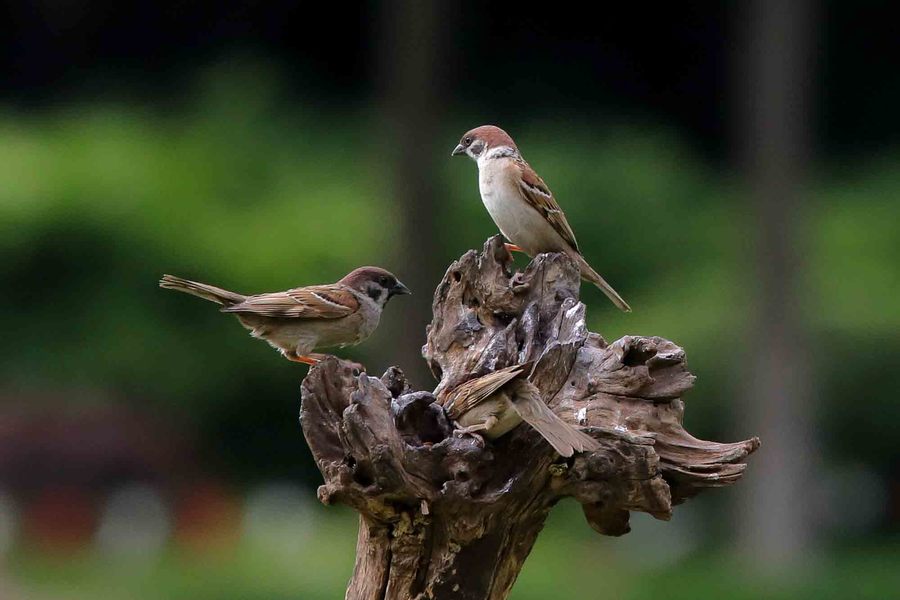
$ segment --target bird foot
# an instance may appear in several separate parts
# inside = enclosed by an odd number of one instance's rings
[[[485,448],[485,441],[483,436],[475,431],[472,427],[467,427],[465,428],[460,428],[455,430],[454,433],[457,437],[462,438],[468,435],[472,437],[477,445],[481,448]],[[476,425],[475,428],[481,429],[481,426]]]
[[[363,373],[366,373],[367,371],[366,367],[362,364],[354,361],[344,360],[343,362],[347,363],[351,368],[355,377]]]
[[[312,353],[307,355],[293,355],[285,354],[285,358],[291,361],[314,366],[331,356],[327,354],[317,353]],[[354,375],[357,375],[366,371],[366,367],[360,363],[353,361],[340,359],[354,371]]]
[[[522,294],[528,291],[531,287],[531,283],[525,279],[524,273],[518,272],[511,278],[510,285],[513,293],[518,294]]]
[[[504,247],[507,252],[508,256],[508,261],[513,262],[515,258],[514,257],[513,252],[520,252],[524,253],[523,249],[517,245],[510,243],[503,243]]]
[[[290,361],[308,365],[313,366],[317,365],[324,357],[323,355],[300,355],[284,353],[284,357]]]

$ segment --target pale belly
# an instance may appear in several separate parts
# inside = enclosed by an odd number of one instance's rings
[[[542,252],[563,251],[567,249],[564,241],[536,209],[532,208],[521,198],[517,189],[502,181],[504,177],[499,173],[491,173],[489,168],[485,167],[480,173],[479,179],[481,198],[489,214],[503,235],[511,242],[519,246],[528,254],[533,256]]]
[[[506,393],[501,391],[466,412],[457,422],[464,427],[484,423],[491,416],[497,417],[498,421],[492,428],[481,432],[486,438],[495,439],[507,433],[523,421],[516,410],[512,406]]]
[[[308,354],[319,349],[357,344],[369,336],[378,324],[378,318],[369,319],[363,326],[342,322],[348,319],[364,321],[358,313],[341,319],[329,320],[320,320],[284,319],[278,321],[278,326],[274,326],[273,319],[256,319],[252,323],[242,319],[242,323],[251,331],[251,335],[264,340],[277,349],[302,355]],[[348,337],[348,332],[355,332],[356,336]]]

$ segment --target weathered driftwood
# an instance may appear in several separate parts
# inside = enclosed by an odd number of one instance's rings
[[[523,274],[509,275],[509,257],[498,236],[488,240],[480,254],[472,250],[450,266],[434,295],[432,321],[422,353],[440,384],[433,393],[411,390],[402,373],[393,367],[380,379],[355,373],[349,363],[330,358],[312,369],[302,385],[301,421],[307,441],[325,480],[318,493],[322,503],[343,502],[361,513],[355,566],[346,596],[351,600],[403,600],[413,598],[496,600],[506,598],[553,504],[569,495],[581,503],[589,525],[604,535],[620,535],[629,532],[629,511],[644,511],[660,519],[669,519],[673,506],[705,489],[737,482],[746,467],[744,459],[759,446],[756,438],[732,444],[711,443],[693,438],[682,426],[683,404],[680,398],[693,384],[681,347],[659,337],[627,336],[611,344],[585,328],[585,306],[578,301],[579,272],[564,254],[543,254],[534,259]],[[457,437],[435,398],[464,381],[527,359],[539,361],[532,379],[556,413],[569,422],[584,426],[602,444],[599,451],[561,459],[537,433],[524,424],[483,448],[471,437]]]

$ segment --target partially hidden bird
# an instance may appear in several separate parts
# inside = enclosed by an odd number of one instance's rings
[[[234,314],[253,337],[265,340],[288,360],[313,365],[322,359],[323,355],[312,353],[317,349],[358,344],[369,336],[378,325],[382,311],[390,299],[395,295],[409,294],[410,290],[391,273],[379,267],[361,267],[351,272],[336,283],[295,288],[280,292],[246,295],[165,274],[159,283],[160,287],[190,294],[220,304],[222,312]]]
[[[560,418],[544,402],[537,387],[527,379],[532,363],[526,363],[497,370],[481,377],[466,381],[443,395],[440,401],[451,420],[460,426],[459,432],[495,439],[504,435],[524,421],[534,428],[562,457],[570,457],[576,452],[597,450],[600,446],[596,440]]]
[[[594,284],[621,310],[630,312],[631,308],[609,283],[590,266],[580,251],[573,231],[550,189],[522,157],[514,141],[504,130],[492,125],[484,125],[466,132],[450,156],[467,155],[477,163],[479,174],[479,188],[482,201],[499,230],[511,243],[506,246],[511,251],[521,250],[532,257],[543,252],[564,252],[576,262],[584,279]]]

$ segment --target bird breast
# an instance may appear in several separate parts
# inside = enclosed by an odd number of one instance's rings
[[[519,246],[531,257],[543,252],[567,251],[567,244],[546,219],[533,207],[528,203],[522,194],[518,168],[513,160],[506,158],[496,158],[479,165],[479,187],[482,200],[489,214],[503,235],[511,242]]]
[[[316,348],[322,348],[341,346],[348,346],[357,344],[368,338],[377,327],[380,319],[381,309],[367,296],[359,295],[360,305],[359,310],[345,317],[331,320],[320,320],[316,325],[317,338]]]

